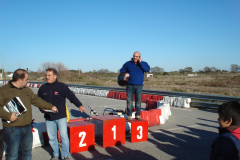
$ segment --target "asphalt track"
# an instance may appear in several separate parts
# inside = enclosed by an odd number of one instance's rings
[[[172,116],[168,119],[166,123],[159,126],[149,127],[148,141],[135,143],[127,142],[123,145],[112,147],[102,148],[96,145],[95,150],[71,154],[71,160],[148,160],[157,160],[155,159],[164,160],[176,159],[193,160],[204,160],[208,159],[211,151],[211,143],[218,135],[217,130],[218,124],[217,120],[218,116],[217,111],[208,109],[198,108],[183,108],[171,107]],[[97,97],[93,96],[76,94],[87,110],[85,113],[80,113],[76,107],[67,100],[67,104],[70,114],[71,119],[81,118],[81,117],[85,118],[91,116],[90,111],[87,106],[90,106],[96,110],[101,116],[105,108],[126,109],[126,101],[108,98]],[[32,152],[32,160],[47,160],[51,159],[52,150],[50,146],[46,146],[34,148]],[[37,107],[33,106],[33,118],[37,124],[37,122],[44,122],[43,114],[39,111]],[[34,88],[32,90],[37,94],[38,89]],[[146,105],[142,102],[142,110]]]

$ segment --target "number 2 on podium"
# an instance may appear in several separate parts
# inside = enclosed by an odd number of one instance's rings
[[[82,137],[80,143],[79,142],[79,147],[83,147],[86,146],[86,143],[83,143],[84,140],[86,135],[86,132],[80,132],[79,135],[79,137]]]

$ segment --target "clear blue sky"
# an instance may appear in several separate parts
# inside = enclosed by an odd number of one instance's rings
[[[220,69],[229,70],[231,64],[235,64],[240,65],[240,0],[0,0],[0,54],[4,56],[7,62],[7,71],[13,71],[18,68],[28,68],[33,71],[37,71],[43,62],[61,62],[69,69],[77,70],[81,68],[83,72],[102,69],[108,69],[115,72],[122,67],[123,64],[131,58],[134,51],[140,51],[143,61],[146,61],[152,67],[158,66],[165,69],[165,71],[177,71],[188,66],[197,70],[202,69],[206,66]],[[5,64],[4,58],[0,57],[0,65]]]

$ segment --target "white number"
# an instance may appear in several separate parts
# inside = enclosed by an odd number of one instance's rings
[[[142,126],[138,126],[137,129],[137,130],[141,130],[139,131],[140,135],[137,135],[137,139],[142,139],[142,130],[143,130]]]
[[[79,135],[79,137],[82,137],[80,143],[79,142],[79,147],[83,147],[86,146],[86,143],[83,143],[84,140],[86,135],[86,132],[80,132]]]
[[[115,140],[116,138],[116,125],[114,125],[112,129],[113,133],[113,136]]]

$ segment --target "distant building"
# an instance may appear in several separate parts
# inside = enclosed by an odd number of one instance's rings
[[[188,74],[188,76],[197,76],[197,74]]]
[[[2,74],[0,72],[0,77],[2,77]]]
[[[153,77],[153,74],[146,74],[146,77]]]
[[[6,76],[12,78],[13,74],[14,73],[10,73],[10,74]]]

